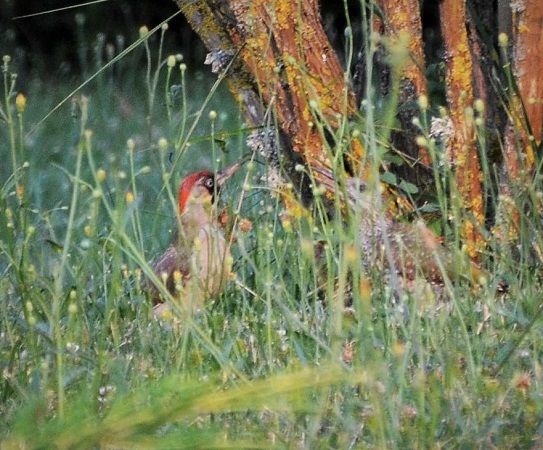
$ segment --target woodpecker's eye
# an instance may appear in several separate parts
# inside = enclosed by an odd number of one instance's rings
[[[347,181],[347,187],[352,190],[354,191],[363,192],[366,190],[366,184],[361,181],[358,179],[353,178],[349,178]]]
[[[212,190],[214,186],[214,182],[213,178],[207,178],[204,182],[204,186],[210,190]]]

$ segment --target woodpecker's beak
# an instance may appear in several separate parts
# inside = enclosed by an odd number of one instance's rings
[[[224,182],[232,176],[241,167],[241,163],[238,162],[221,170],[217,172],[215,180],[216,184],[221,188],[224,183]]]

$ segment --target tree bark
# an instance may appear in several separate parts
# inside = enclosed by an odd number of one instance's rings
[[[441,19],[442,31],[446,55],[447,75],[446,79],[449,114],[453,129],[453,135],[447,142],[447,158],[453,168],[457,194],[457,205],[462,219],[461,228],[461,233],[467,245],[470,256],[475,257],[484,245],[480,230],[484,223],[484,213],[481,182],[481,173],[476,144],[472,107],[474,99],[473,77],[474,69],[472,59],[472,55],[466,27],[468,23],[465,0],[444,0],[441,4]]]
[[[541,144],[543,123],[543,84],[540,79],[543,72],[543,3],[539,0],[514,1],[513,22],[513,58],[514,74],[518,84],[519,93],[525,109],[527,138],[525,142],[528,159],[533,161],[534,145]]]
[[[543,122],[543,84],[540,77],[543,72],[543,32],[543,3],[539,0],[520,0],[508,5],[501,4],[500,12],[503,33],[500,37],[502,60],[506,74],[509,74],[508,119],[504,134],[504,169],[499,191],[506,200],[499,205],[500,222],[494,230],[501,242],[514,245],[519,238],[521,211],[515,206],[518,202],[513,201],[516,192],[524,192],[524,183],[528,182],[534,167],[537,149],[541,145]],[[507,34],[508,30],[512,36],[510,40]]]
[[[422,190],[427,186],[432,186],[432,179],[431,162],[425,150],[420,148],[416,143],[416,137],[420,135],[420,129],[413,123],[413,119],[419,116],[418,100],[420,96],[427,94],[427,84],[425,74],[426,67],[422,31],[421,9],[420,0],[379,0],[379,6],[383,14],[380,19],[376,19],[374,26],[377,32],[388,37],[393,45],[397,43],[400,35],[407,35],[409,55],[408,59],[404,61],[400,77],[397,119],[400,126],[391,130],[390,140],[392,145],[408,162],[392,170],[403,179],[416,185]]]
[[[424,43],[422,37],[421,7],[420,0],[380,0],[379,5],[384,15],[384,20],[380,21],[379,31],[392,38],[393,42],[396,40],[399,33],[406,33],[409,37],[409,44],[410,59],[406,63],[403,69],[402,78],[412,83],[415,92],[420,95],[426,94],[426,80],[424,72],[425,66]]]
[[[505,149],[506,165],[509,169],[509,178],[514,181],[518,179],[520,167],[525,171],[531,170],[535,159],[535,152],[542,139],[543,115],[543,84],[540,77],[543,72],[543,35],[542,31],[543,23],[543,3],[538,0],[525,0],[514,3],[512,12],[512,71],[518,90],[512,89],[509,108],[510,118],[506,132],[506,144]],[[518,146],[519,140],[524,152],[519,162]]]

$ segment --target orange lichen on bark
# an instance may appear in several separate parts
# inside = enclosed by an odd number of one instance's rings
[[[393,43],[397,36],[401,32],[406,33],[410,36],[408,44],[410,56],[410,60],[404,65],[402,76],[409,79],[413,82],[418,94],[426,94],[427,88],[424,72],[425,65],[424,44],[422,37],[422,25],[420,11],[420,0],[380,0],[379,5],[385,15],[385,20],[380,22],[377,26],[379,32],[383,33],[391,38]]]
[[[375,31],[386,36],[391,45],[389,49],[391,69],[395,71],[394,76],[399,78],[400,84],[399,101],[400,105],[413,105],[421,95],[427,95],[427,82],[425,74],[425,64],[424,42],[422,34],[422,25],[420,0],[378,0],[383,15],[375,18],[373,25]],[[427,152],[416,145],[414,141],[415,132],[412,127],[412,120],[417,114],[413,107],[411,115],[407,112],[398,114],[402,131],[398,133],[393,133],[392,142],[406,154],[425,167],[431,167],[431,160]],[[400,58],[392,56],[391,50],[395,47],[407,46],[406,56],[399,52]],[[417,175],[411,181],[420,180]]]
[[[484,245],[480,230],[484,223],[484,210],[481,183],[482,177],[477,149],[472,113],[471,106],[473,102],[472,69],[472,58],[466,28],[466,10],[464,1],[452,0],[444,0],[441,4],[441,20],[447,63],[447,92],[450,118],[453,124],[454,134],[447,144],[447,155],[454,170],[460,211],[469,212],[472,218],[464,218],[461,228],[463,238],[466,242],[470,256],[475,257]]]
[[[318,120],[334,129],[341,118],[352,116],[357,112],[354,96],[346,83],[343,70],[336,55],[330,47],[321,25],[315,1],[294,2],[285,0],[270,1],[266,0],[231,0],[238,25],[232,36],[233,40],[241,49],[239,56],[255,77],[265,104],[272,106],[280,126],[291,140],[294,151],[301,153],[309,164],[315,161],[323,163],[328,159],[324,137],[315,124]],[[353,141],[352,152],[355,160],[361,160],[363,151],[359,141]]]
[[[539,0],[525,0],[513,6],[513,70],[519,91],[520,99],[514,94],[509,109],[511,126],[509,131],[512,133],[517,132],[524,148],[525,161],[515,161],[528,170],[532,167],[535,159],[534,154],[535,149],[541,143],[543,123],[543,84],[540,79],[543,72],[543,59],[541,55],[543,51],[543,34],[541,30],[543,22],[543,3]],[[516,140],[511,137],[510,142],[511,147],[506,149],[508,160],[516,159],[518,155]],[[513,160],[508,162],[513,165]]]
[[[543,68],[543,34],[541,28],[543,21],[543,3],[539,0],[527,0],[513,4],[512,9],[513,56],[512,67],[519,93],[512,91],[507,110],[509,116],[504,135],[504,166],[507,170],[508,180],[500,185],[502,198],[507,200],[500,202],[502,223],[493,230],[502,243],[517,241],[518,237],[520,213],[512,200],[515,185],[526,182],[534,168],[536,148],[540,145],[542,138],[543,116],[543,84],[540,79]],[[505,47],[508,42],[506,37],[500,37],[501,44]]]
[[[514,38],[514,71],[527,116],[536,145],[540,144],[542,137],[543,115],[543,84],[540,77],[543,72],[543,35],[542,31],[543,21],[543,2],[539,0],[525,0],[523,7],[516,12],[515,16],[516,22],[513,28],[515,33]]]
[[[254,86],[254,78],[240,60],[234,56],[240,51],[230,36],[230,31],[234,26],[232,12],[228,9],[228,5],[223,4],[218,1],[214,4],[205,0],[175,0],[178,6],[213,56],[211,62],[213,72],[222,73],[231,62],[226,80],[234,96],[244,108],[246,119],[250,126],[258,126],[262,125],[263,107]],[[214,71],[213,66],[218,63],[218,68]]]

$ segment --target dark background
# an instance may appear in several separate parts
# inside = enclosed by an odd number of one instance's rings
[[[74,5],[75,1],[61,0],[0,0],[0,53],[12,55],[14,66],[22,77],[75,77],[92,73],[92,60],[96,58],[94,48],[100,40],[113,46],[116,52],[137,39],[139,27],[144,24],[150,29],[170,17],[178,11],[176,4],[170,0],[156,2],[115,0],[27,17],[23,16],[59,9]],[[189,66],[201,65],[205,57],[205,50],[180,13],[170,21],[165,43],[165,53],[182,53]],[[326,30],[338,54],[343,55],[344,33],[346,22],[342,0],[321,0],[321,10]],[[439,29],[438,1],[424,1],[423,6],[423,20],[426,34],[439,34],[434,31]],[[360,47],[360,0],[349,0],[349,11],[355,38],[355,47]],[[430,48],[427,53],[435,53],[435,49]]]
[[[75,4],[73,0],[24,1],[16,0],[0,0],[0,45],[1,53],[11,55],[20,75],[28,74],[45,77],[65,77],[76,76],[91,69],[87,66],[94,56],[93,48],[99,39],[113,45],[117,53],[120,47],[125,47],[137,39],[140,25],[147,25],[150,29],[163,21],[176,12],[177,8],[173,1],[149,2],[120,1],[116,0],[28,17],[20,17],[45,11],[63,8]],[[170,22],[170,31],[166,36],[166,50],[179,51],[197,48],[197,37],[193,34],[180,14]],[[196,56],[196,52],[191,51],[186,56]]]

